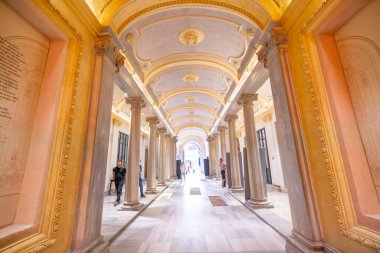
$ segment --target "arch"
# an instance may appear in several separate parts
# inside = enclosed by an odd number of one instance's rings
[[[185,119],[192,119],[196,118],[206,121],[211,124],[212,124],[213,120],[213,119],[200,115],[195,114],[193,115],[187,115],[178,117],[174,119],[171,123],[172,126],[173,124],[173,126],[179,121]]]
[[[270,20],[279,20],[283,13],[283,11],[277,1],[260,0],[247,2],[223,0],[216,1],[214,0],[175,0],[177,1],[170,0],[162,1],[159,3],[154,2],[149,6],[139,4],[132,1],[132,3],[128,0],[113,0],[115,1],[110,1],[100,9],[96,13],[100,23],[103,25],[109,25],[112,19],[117,15],[122,15],[128,18],[123,21],[117,28],[118,33],[136,19],[143,15],[146,15],[158,9],[171,8],[176,5],[180,7],[194,5],[198,7],[201,6],[216,8],[232,12],[256,24],[262,31]],[[128,7],[129,11],[126,16],[125,13],[118,11],[121,9],[127,9]]]
[[[175,113],[182,110],[189,109],[198,109],[203,110],[209,112],[212,116],[217,117],[217,112],[210,107],[202,104],[184,104],[170,109],[166,114],[166,119],[168,119]]]
[[[199,87],[195,88],[189,88],[178,90],[173,90],[173,91],[166,94],[161,98],[157,104],[158,107],[162,106],[163,103],[169,99],[176,96],[181,94],[194,93],[198,93],[210,96],[214,98],[224,106],[225,105],[224,98],[217,94],[214,89],[202,88]]]
[[[194,123],[189,123],[183,124],[176,128],[175,127],[175,131],[177,135],[183,130],[190,127],[195,127],[201,129],[207,134],[209,133],[209,129],[208,126],[205,125],[200,123],[196,123],[192,122]]]
[[[153,68],[146,75],[146,77],[144,81],[144,86],[146,86],[153,77],[166,70],[174,67],[185,66],[205,66],[217,69],[217,70],[225,72],[227,74],[232,77],[235,83],[239,82],[238,74],[236,70],[235,70],[230,66],[222,61],[206,59],[204,57],[203,59],[197,58],[187,58],[185,59],[181,59],[171,60],[163,63]]]

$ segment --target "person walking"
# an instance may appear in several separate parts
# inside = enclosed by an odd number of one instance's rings
[[[142,171],[142,167],[140,163],[139,168],[140,166],[139,173],[139,180],[140,196],[141,198],[145,198],[146,197],[143,192],[143,186]]]
[[[223,160],[224,159],[220,158],[220,167],[222,178],[222,186],[223,188],[226,187],[226,166],[223,162]]]
[[[181,183],[184,181],[186,181],[186,168],[184,163],[182,162],[180,167],[181,175]]]
[[[122,194],[122,192],[123,186],[125,182],[126,168],[122,167],[122,160],[118,160],[117,162],[117,166],[113,168],[113,178],[115,185],[116,192],[117,194],[117,198],[115,202],[114,201],[114,206],[118,206],[116,205],[120,204],[120,198]]]

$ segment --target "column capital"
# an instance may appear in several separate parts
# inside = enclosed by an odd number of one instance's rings
[[[225,126],[220,126],[216,129],[221,133],[222,133],[228,128]]]
[[[271,50],[272,52],[271,48],[275,47],[283,49],[288,47],[288,37],[286,31],[280,26],[276,24],[269,32],[270,35],[268,40],[267,41],[263,43],[262,48],[257,52],[258,60],[259,62],[263,63],[265,68],[267,68],[268,57],[269,59],[270,57],[268,55]]]
[[[163,134],[167,133],[167,129],[165,128],[158,128],[158,132],[159,134]]]
[[[208,143],[209,142],[213,141],[213,137],[212,136],[208,136],[207,139]]]
[[[177,136],[173,136],[172,141],[173,143],[177,143],[178,141],[178,140]]]
[[[144,108],[146,106],[146,102],[141,97],[137,96],[138,97],[129,97],[125,98],[126,103],[131,105],[131,108]]]
[[[248,93],[247,94],[243,94],[239,97],[238,102],[237,100],[238,105],[253,105],[253,101],[257,101],[258,99],[258,94]]]
[[[279,46],[282,45],[287,45],[288,41],[288,37],[286,31],[280,26],[276,25],[269,31],[270,35],[270,41]]]
[[[217,131],[214,135],[214,138],[218,138],[220,135]]]
[[[122,123],[119,119],[115,118],[112,118],[112,125],[118,127],[116,126],[120,126]]]
[[[225,117],[225,121],[228,122],[232,122],[236,121],[237,118],[238,120],[238,115],[228,115]]]
[[[151,123],[149,124],[154,124],[154,125],[159,123],[159,121],[157,117],[146,117],[146,122]]]
[[[165,137],[168,141],[169,140],[171,139],[171,134],[166,134]]]
[[[120,65],[124,65],[124,57],[120,54],[118,49],[113,41],[113,36],[114,32],[113,31],[110,27],[106,26],[107,27],[102,27],[100,32],[94,43],[95,54],[98,55],[105,55],[109,57],[115,64],[115,66],[118,72]]]

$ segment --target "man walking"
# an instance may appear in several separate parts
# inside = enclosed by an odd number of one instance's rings
[[[122,194],[122,189],[125,182],[125,178],[126,170],[123,166],[122,168],[122,161],[120,160],[117,161],[117,166],[113,168],[113,179],[115,183],[116,192],[117,194],[117,198],[115,202],[114,201],[114,206],[117,206],[119,203],[120,205],[120,198]]]

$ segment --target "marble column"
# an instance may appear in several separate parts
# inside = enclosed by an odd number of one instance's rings
[[[128,161],[126,181],[126,189],[124,202],[122,206],[121,210],[138,210],[144,205],[139,202],[138,195],[138,183],[140,152],[141,117],[141,113],[142,109],[146,105],[144,100],[140,97],[126,97],[126,103],[131,105],[131,115],[130,134],[128,156]]]
[[[292,235],[287,238],[286,246],[287,252],[319,252],[323,251],[323,245],[315,203],[309,169],[307,168],[308,162],[305,153],[302,134],[292,80],[292,73],[288,56],[288,41],[286,32],[280,26],[276,26],[271,29],[269,39],[258,53],[258,58],[264,65],[268,69],[270,78],[277,125],[276,130],[281,162],[285,181],[288,188],[288,193],[293,223]]]
[[[165,142],[166,140],[165,146],[166,150],[165,157],[164,177],[164,180],[170,180],[170,175],[172,164],[172,145],[171,140],[172,138],[170,134],[166,134],[165,137]]]
[[[84,145],[86,148],[84,152],[80,178],[81,176],[81,183],[78,189],[78,200],[77,205],[73,230],[72,252],[89,252],[97,246],[101,247],[104,242],[100,233],[101,229],[103,208],[104,188],[106,173],[110,130],[111,124],[112,102],[115,74],[118,70],[118,66],[123,63],[123,59],[112,40],[112,32],[109,28],[103,27],[94,43],[94,66],[87,66],[93,69],[94,73],[92,79],[90,101],[89,100],[87,127],[85,135],[85,141]]]
[[[172,166],[171,177],[172,179],[176,179],[177,178],[176,167],[176,152],[177,152],[176,148],[176,144],[178,140],[177,137],[173,137],[172,140]]]
[[[166,147],[165,135],[167,131],[166,128],[160,128],[158,129],[159,137],[159,151],[158,178],[158,185],[160,186],[164,186],[166,185],[164,181],[164,170],[166,163],[166,157],[165,159],[166,153],[165,155]]]
[[[224,163],[226,164],[226,141],[225,132],[227,128],[226,126],[219,126],[217,130],[219,131],[220,135],[220,156],[218,160],[218,167],[219,165],[219,159],[222,158]],[[228,181],[227,172],[226,175],[226,185],[228,185]]]
[[[219,170],[217,160],[216,142],[216,140],[217,136],[214,135],[212,138],[211,143],[211,148],[212,160],[213,172],[212,177],[215,178],[216,178]],[[220,175],[220,172],[219,173]]]
[[[157,125],[159,122],[157,117],[147,117],[145,121],[149,122],[150,132],[148,160],[147,177],[147,188],[145,193],[148,194],[153,194],[157,193],[156,186],[156,157],[157,159],[156,153],[157,131]]]
[[[249,204],[256,208],[264,208],[273,207],[273,205],[267,200],[266,183],[263,176],[260,159],[257,140],[256,135],[256,129],[254,117],[253,102],[258,100],[258,94],[243,94],[238,100],[238,104],[243,106],[244,122],[246,137],[245,139],[247,152],[247,167],[249,181],[250,197],[248,201]]]
[[[213,150],[212,143],[213,138],[212,136],[208,136],[207,141],[208,141],[209,157],[209,174],[208,178],[212,178],[214,173],[213,168],[214,170],[213,162],[213,158],[212,154],[213,156],[212,148]]]
[[[214,139],[215,145],[214,143],[215,155],[215,162],[214,160],[216,171],[216,179],[221,179],[221,174],[219,166],[219,159],[221,158],[220,145],[220,135],[219,133],[215,133],[214,135]]]
[[[224,120],[228,122],[229,137],[230,149],[230,160],[231,168],[227,168],[231,170],[232,178],[232,185],[231,190],[234,192],[241,192],[245,189],[242,187],[241,180],[239,162],[237,144],[237,140],[235,123],[238,116],[236,115],[227,115]]]
[[[112,124],[110,132],[109,142],[108,155],[107,162],[108,160],[107,173],[109,175],[106,175],[106,186],[109,186],[110,174],[112,174],[112,169],[116,164],[116,156],[114,160],[112,156],[113,148],[114,131],[115,133],[115,127],[121,126],[121,121],[115,118],[112,118]]]

